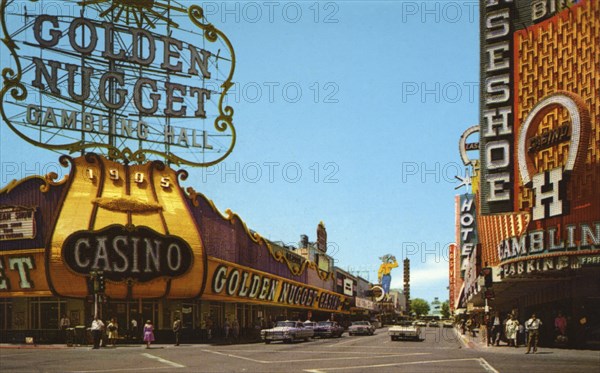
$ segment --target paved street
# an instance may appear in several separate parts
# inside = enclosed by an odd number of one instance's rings
[[[379,329],[374,336],[344,336],[338,339],[318,339],[290,344],[274,343],[267,345],[261,343],[228,345],[186,344],[178,347],[158,344],[149,349],[136,345],[124,345],[92,351],[89,347],[42,346],[22,348],[12,345],[0,345],[0,371],[5,372],[127,372],[145,371],[168,372],[367,372],[376,369],[380,372],[442,372],[446,369],[459,372],[513,372],[517,371],[536,372],[596,372],[600,363],[600,352],[551,349],[540,349],[536,355],[524,355],[525,348],[483,347],[455,334],[454,329],[425,328],[422,342],[400,341],[392,342],[387,335],[387,328]]]

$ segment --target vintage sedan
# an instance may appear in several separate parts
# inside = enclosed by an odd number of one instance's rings
[[[319,337],[323,338],[330,337],[341,337],[344,332],[344,328],[334,321],[319,321],[315,329],[315,337]]]
[[[444,320],[443,323],[442,322],[444,328],[453,328],[454,326],[453,322],[451,321],[453,320]]]
[[[261,330],[261,338],[267,345],[273,341],[282,341],[287,343],[302,339],[307,341],[314,336],[314,329],[305,327],[303,322],[297,321],[279,321],[275,324],[274,328]]]
[[[413,323],[413,324],[419,327],[426,327],[427,325],[426,321],[422,320],[418,320],[414,322]]]
[[[440,325],[439,326],[439,321],[437,321],[431,320],[433,321],[428,321],[430,322],[426,325],[429,327],[439,327]]]
[[[389,328],[388,333],[390,336],[392,341],[401,340],[399,339],[404,339],[421,340],[421,327],[409,321],[406,322],[402,322]]]
[[[350,336],[361,334],[366,335],[373,335],[375,331],[375,327],[368,321],[353,321],[348,330]]]

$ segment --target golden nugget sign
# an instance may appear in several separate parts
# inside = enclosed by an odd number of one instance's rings
[[[324,310],[339,310],[344,298],[338,294],[328,292],[276,276],[258,272],[250,269],[237,266],[230,263],[222,262],[213,259],[209,261],[211,285],[202,297],[206,299],[219,299],[224,296],[254,301],[258,303],[268,303],[286,306],[316,308]]]
[[[55,150],[88,151],[107,155],[111,158],[141,163],[151,154],[177,164],[205,166],[219,162],[232,151],[235,141],[235,132],[232,122],[233,108],[223,106],[224,97],[231,85],[235,61],[233,49],[225,35],[204,20],[202,9],[194,5],[187,8],[171,5],[171,1],[129,1],[123,0],[63,1],[65,15],[47,14],[37,1],[21,1],[22,9],[36,9],[36,14],[21,14],[13,2],[2,0],[1,5],[3,39],[12,60],[2,71],[3,85],[0,94],[0,112],[5,123],[20,137],[35,145]]]

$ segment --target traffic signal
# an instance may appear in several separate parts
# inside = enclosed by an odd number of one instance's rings
[[[98,293],[100,294],[104,294],[105,290],[105,282],[103,272],[98,272]]]
[[[482,269],[481,274],[484,278],[484,287],[487,288],[492,288],[493,286],[493,281],[492,268],[487,267]]]

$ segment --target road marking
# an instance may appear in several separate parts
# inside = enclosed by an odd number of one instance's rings
[[[297,362],[320,361],[328,361],[341,360],[364,359],[373,359],[373,358],[377,359],[395,357],[415,356],[424,355],[431,355],[431,353],[412,353],[410,354],[405,354],[383,355],[372,355],[367,357],[363,356],[344,357],[328,358],[299,359],[291,360],[285,360],[269,361],[269,363],[293,363]]]
[[[484,358],[480,358],[479,361],[482,366],[487,372],[494,373],[499,373],[496,369],[491,366]]]
[[[287,360],[282,360],[280,359],[272,361],[260,360],[250,358],[238,355],[231,354],[208,350],[204,349],[202,351],[219,355],[229,357],[241,359],[263,364],[281,364],[298,362],[319,361],[347,360],[356,359],[366,359],[375,358],[377,359],[393,357],[418,356],[423,355],[431,355],[431,353],[420,353],[398,354],[384,354],[372,355],[367,357],[363,356],[344,357],[326,358],[301,359]]]
[[[161,366],[161,367],[136,368],[123,368],[117,369],[97,370],[76,371],[72,371],[69,373],[98,373],[111,372],[132,371],[154,370],[163,370],[166,368]]]
[[[167,360],[151,354],[147,353],[142,353],[141,355],[149,358],[154,359],[164,364],[166,364],[176,368],[183,368],[186,366]]]
[[[326,346],[327,348],[328,346],[328,348],[337,346],[346,344],[347,343],[354,342],[357,340],[355,339],[349,339],[348,341],[338,342],[337,343]]]
[[[244,360],[253,361],[251,362],[264,363],[262,364],[270,363],[269,361],[259,360],[254,359],[241,356],[237,355],[230,354],[218,352],[219,351],[214,351],[203,349],[202,351],[219,355],[236,358]]]
[[[281,350],[274,350],[271,352],[275,352],[278,354],[283,354],[287,353],[292,354],[310,354],[312,355],[325,353],[321,350],[311,351],[310,350],[304,351],[299,351],[289,350],[285,351]],[[346,351],[327,351],[327,354],[349,354],[354,355],[358,354],[371,355],[374,353],[372,352],[351,351],[353,352]],[[264,353],[266,350],[253,350],[238,349],[234,350],[226,350],[229,352],[237,352],[260,353]],[[397,354],[397,352],[378,352],[379,355],[387,355],[385,354],[392,355]]]
[[[367,368],[375,368],[396,366],[411,365],[427,364],[438,363],[455,362],[464,361],[472,361],[479,362],[481,365],[481,360],[478,358],[465,358],[463,359],[447,359],[441,360],[419,361],[409,362],[395,363],[359,366],[343,367],[321,368],[325,370],[315,369],[310,369],[304,370],[305,372],[318,373],[323,373],[336,370],[364,369]],[[490,365],[491,370],[492,369]]]

